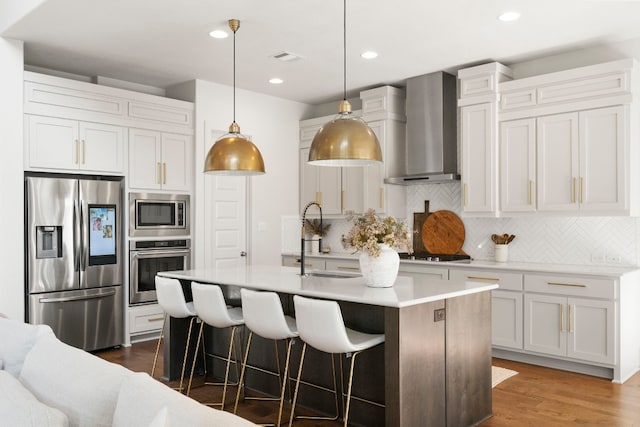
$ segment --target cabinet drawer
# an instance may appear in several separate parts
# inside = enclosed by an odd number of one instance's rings
[[[496,93],[496,82],[492,74],[487,74],[476,77],[465,79],[460,81],[460,98],[472,96]]]
[[[28,112],[36,105],[44,107],[63,107],[73,110],[82,110],[110,116],[125,117],[126,113],[126,103],[124,99],[113,96],[81,90],[25,81],[24,85],[25,95],[25,111]]]
[[[408,276],[420,279],[429,278],[434,278],[444,280],[448,280],[449,276],[449,272],[447,268],[429,266],[425,265],[405,263],[401,261],[399,268],[399,276]]]
[[[326,262],[326,270],[335,271],[352,272],[359,273],[360,271],[359,260],[345,260],[327,259]]]
[[[162,329],[164,318],[164,312],[158,305],[154,304],[155,305],[149,305],[130,308],[129,318],[130,320],[129,330],[131,334],[160,330]]]
[[[325,259],[312,258],[305,255],[305,269],[314,269],[325,270]],[[301,260],[299,256],[293,256],[284,263],[284,258],[283,261],[283,265],[286,266],[300,267]]]
[[[499,285],[501,290],[512,290],[521,291],[523,288],[523,274],[496,271],[458,270],[451,269],[449,272],[449,280],[481,281],[482,282],[497,282]]]
[[[525,276],[524,284],[526,292],[537,292],[553,294],[579,296],[611,299],[615,299],[616,295],[616,285],[615,280],[591,278],[576,276],[563,276],[537,275],[529,274]]]

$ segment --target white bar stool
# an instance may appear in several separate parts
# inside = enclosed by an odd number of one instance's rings
[[[155,283],[158,303],[165,313],[162,330],[158,341],[152,369],[151,376],[153,377],[155,370],[161,343],[164,337],[164,331],[168,317],[181,318],[186,318],[190,317],[189,327],[183,360],[180,382],[178,390],[182,392],[182,388],[183,383],[193,323],[197,318],[197,313],[192,302],[187,303],[184,294],[180,280],[155,276]]]
[[[219,406],[223,411],[225,402],[228,383],[230,365],[233,352],[237,326],[244,325],[241,307],[228,308],[221,288],[217,285],[192,282],[191,287],[194,305],[199,317],[202,320],[195,352],[196,355],[199,349],[200,343],[203,339],[203,332],[204,324],[217,328],[231,328],[231,334],[226,361],[225,376],[223,386],[222,402],[218,403],[208,403],[205,405],[214,406]],[[191,387],[191,380],[193,376],[196,359],[194,356],[189,384],[187,390],[187,396],[189,395]],[[236,376],[237,374],[237,357],[233,359],[236,364]],[[208,355],[204,349],[204,342],[202,342],[204,355]]]
[[[287,348],[284,371],[281,381],[281,391],[279,401],[279,408],[276,426],[279,426],[281,422],[286,385],[289,380],[289,366],[291,349],[294,338],[298,336],[295,319],[284,314],[280,298],[275,292],[259,292],[246,289],[241,289],[242,310],[246,326],[250,330],[248,338],[241,371],[240,384],[238,388],[234,410],[234,414],[236,413],[241,391],[244,386],[244,378],[252,337],[254,333],[264,338],[276,340],[276,358],[277,356],[277,340],[286,340]]]
[[[292,425],[307,343],[318,350],[332,354],[341,353],[351,357],[346,406],[344,417],[344,426],[347,427],[353,375],[356,356],[363,351],[385,342],[385,334],[368,334],[350,329],[345,326],[339,304],[335,301],[320,300],[307,298],[296,295],[293,298],[298,329],[300,336],[304,343],[297,377],[289,424]]]

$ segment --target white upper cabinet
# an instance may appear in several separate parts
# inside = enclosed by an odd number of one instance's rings
[[[462,123],[461,127],[462,165],[461,173],[462,183],[462,204],[464,213],[492,213],[496,211],[496,199],[497,178],[496,169],[497,157],[496,136],[498,123],[496,116],[497,108],[495,103],[484,103],[480,104],[462,107],[460,113]]]
[[[171,134],[139,129],[130,129],[129,134],[129,188],[135,189],[179,191],[189,191],[191,184],[191,169],[192,138],[186,135]]]
[[[26,159],[25,165],[26,169],[48,169],[115,174],[124,174],[124,165],[125,130],[123,127],[97,123],[83,122],[60,118],[25,115]]]
[[[469,96],[460,98],[463,202],[463,213],[477,216],[508,216],[534,212],[541,213],[579,215],[640,215],[640,173],[636,173],[634,166],[640,162],[640,130],[630,118],[640,115],[638,102],[633,103],[632,93],[638,92],[640,70],[633,59],[612,62],[522,79],[498,83],[497,103],[490,97],[482,103]],[[461,88],[467,88],[467,93],[476,93],[465,82],[468,70],[460,70]],[[494,121],[500,123],[497,137],[492,133]],[[495,157],[491,151],[493,138],[498,140]],[[492,86],[485,85],[484,94]],[[497,158],[497,168],[491,163]]]
[[[531,212],[536,210],[536,119],[525,119],[500,123],[500,208],[504,212]]]

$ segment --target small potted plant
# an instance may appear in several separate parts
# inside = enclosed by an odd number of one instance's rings
[[[399,265],[399,256],[395,249],[405,249],[410,252],[409,232],[406,224],[390,216],[381,219],[372,208],[360,216],[351,216],[347,219],[352,220],[354,224],[346,236],[341,237],[344,248],[353,248],[356,252],[360,252],[360,268],[368,286],[377,287],[389,287],[393,285],[397,276]]]
[[[304,229],[306,233],[311,234],[311,252],[315,254],[319,253],[319,243],[320,239],[326,235],[330,228],[332,224],[328,224],[317,219],[305,219]]]

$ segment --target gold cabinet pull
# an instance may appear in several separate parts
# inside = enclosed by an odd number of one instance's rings
[[[79,140],[76,139],[75,142],[75,163],[78,164],[79,162]]]
[[[588,285],[582,284],[569,283],[553,282],[547,282],[547,285],[556,286],[575,287],[586,288],[587,286]]]
[[[379,205],[380,209],[383,209],[384,207],[384,188],[382,187],[380,187],[379,194]]]
[[[162,182],[162,173],[161,164],[159,161],[157,164],[157,184],[161,184]]]
[[[583,203],[584,201],[584,178],[582,177],[580,177],[580,203]]]
[[[533,205],[533,180],[529,180],[529,205]]]
[[[564,305],[560,305],[560,312],[561,310],[560,317],[560,332],[564,332]]]
[[[572,179],[572,203],[576,203],[576,179],[574,176]]]
[[[335,268],[338,270],[358,271],[360,271],[360,268],[358,267],[339,266],[338,266]]]
[[[86,164],[86,142],[83,138],[82,143],[82,164]]]
[[[467,185],[465,182],[463,185],[463,205],[466,209],[467,205]]]
[[[160,321],[164,320],[164,316],[160,317],[148,318],[148,320],[147,318],[148,322],[153,322]]]
[[[166,162],[163,162],[163,184],[166,184],[167,182],[167,171]]]
[[[499,282],[499,278],[488,277],[474,276],[467,276],[467,280],[481,280],[486,281]]]
[[[572,310],[573,312],[571,303],[569,306],[568,304],[568,311],[569,311],[568,315],[569,329],[569,333],[573,333],[573,328],[572,315],[573,317]]]

